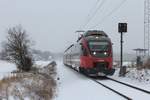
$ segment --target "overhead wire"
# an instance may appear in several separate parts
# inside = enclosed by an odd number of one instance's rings
[[[112,11],[102,18],[102,20],[100,20],[97,24],[90,28],[91,29],[92,29],[103,23],[103,22],[115,12],[122,7],[122,5],[128,0],[122,0],[122,2],[117,5]]]
[[[93,11],[100,1],[101,0],[97,0],[93,6],[92,9],[91,8],[88,14],[89,17],[90,15],[90,13],[93,12]]]
[[[102,0],[101,3],[98,5],[98,7],[95,9],[95,11],[91,14],[91,16],[89,16],[89,17],[83,26],[84,29],[95,16],[97,13],[101,8],[104,4],[106,2],[106,0]],[[100,2],[100,0],[98,0],[96,3],[98,4]],[[91,12],[90,13],[91,13]],[[89,15],[90,15],[90,14]]]
[[[100,1],[101,0],[97,0],[92,7],[89,12],[84,23],[82,24],[81,25],[79,29],[80,31],[82,29],[85,24],[88,20],[90,16],[90,13],[94,11],[95,8]]]

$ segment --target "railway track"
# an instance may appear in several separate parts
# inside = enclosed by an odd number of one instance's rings
[[[98,81],[97,80],[87,76],[87,75],[80,73],[77,69],[70,67],[72,66],[65,65],[67,66],[78,73],[86,77],[91,79],[91,80],[104,87],[110,90],[120,96],[128,100],[133,100],[131,98],[125,95],[120,92],[117,91],[106,85]]]
[[[96,78],[88,77],[87,75],[80,73],[82,75],[86,77],[91,79],[91,80],[104,87],[110,90],[120,96],[128,100],[132,100],[136,98],[132,98],[132,96],[127,94],[127,91],[125,94],[124,91],[120,91],[115,88],[113,88],[109,85],[106,84],[104,80]],[[125,85],[125,88],[130,88],[132,92],[133,91],[138,91],[139,93],[139,94],[143,92],[144,94],[145,92],[145,94],[150,96],[149,93],[150,95],[150,91],[145,90],[134,86],[126,83],[124,83],[120,81],[113,79],[114,78],[105,77],[105,79],[106,81],[110,81],[115,82],[114,84],[116,84],[116,83],[122,85],[123,88]],[[78,73],[79,73],[79,71],[69,66],[68,67],[72,69]],[[108,83],[110,82],[107,82]]]
[[[135,89],[141,91],[145,93],[150,94],[150,91],[136,87],[132,85],[119,81],[109,77],[105,77],[108,79],[115,82],[122,84]]]
[[[100,83],[110,87],[114,90],[126,96],[127,97],[123,97],[129,100],[143,100],[141,99],[145,100],[146,99],[142,99],[146,97],[150,98],[150,91],[142,89],[126,83],[121,82],[117,80],[107,77],[104,79],[106,80],[102,79],[104,80],[100,79],[94,79],[95,82],[99,83],[100,81]]]
[[[91,78],[91,80],[92,80],[97,83],[108,89],[122,97],[128,100],[133,100],[128,96],[127,96],[124,94],[118,91],[117,91],[114,89],[96,80]]]

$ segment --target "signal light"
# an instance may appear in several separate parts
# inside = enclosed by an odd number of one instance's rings
[[[118,31],[119,33],[123,32],[127,32],[127,23],[119,23],[118,26]]]

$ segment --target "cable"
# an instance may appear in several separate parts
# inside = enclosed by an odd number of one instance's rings
[[[83,28],[85,28],[91,20],[92,20],[99,10],[103,5],[106,1],[107,0],[102,0],[102,2],[101,2],[93,13],[86,22],[83,26]]]
[[[90,15],[90,12],[92,12],[100,1],[101,0],[97,0],[95,4],[94,4],[87,17],[91,16]]]
[[[86,18],[85,22],[86,24],[86,20],[87,22],[90,16],[90,13],[94,11],[93,10],[96,8],[94,7],[98,5],[96,4],[98,4],[100,0],[97,0],[89,12]],[[81,24],[81,25],[79,29],[80,31],[84,25],[85,24]]]
[[[124,0],[116,6],[112,11],[102,18],[102,20],[97,23],[97,24],[90,28],[95,28],[96,27],[103,22],[109,17],[116,11],[121,8],[121,6],[128,0]]]

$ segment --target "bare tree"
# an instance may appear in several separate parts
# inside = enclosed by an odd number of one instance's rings
[[[6,57],[10,59],[8,60],[16,64],[18,69],[21,71],[29,71],[31,68],[33,64],[32,56],[31,55],[29,51],[31,42],[30,41],[28,38],[28,37],[25,30],[19,25],[20,26],[13,27],[8,29],[7,33],[8,33],[7,39],[4,43],[3,45],[4,49],[5,52],[8,57]]]

